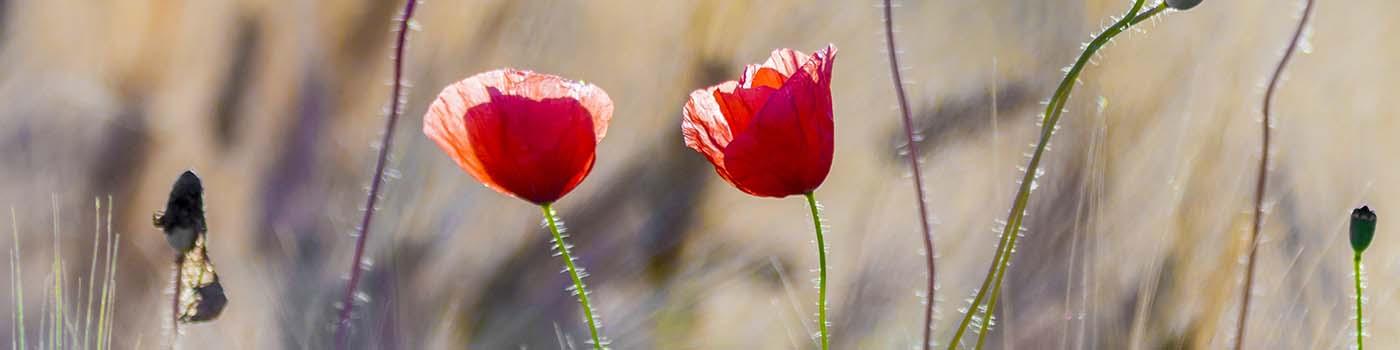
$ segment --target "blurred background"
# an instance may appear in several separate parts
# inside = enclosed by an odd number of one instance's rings
[[[570,230],[607,334],[619,349],[810,349],[815,328],[815,253],[804,201],[750,198],[723,182],[679,137],[680,108],[691,90],[737,78],[743,64],[762,62],[775,47],[815,50],[830,42],[840,48],[834,74],[837,149],[830,177],[818,192],[829,228],[834,349],[910,349],[920,341],[924,276],[913,188],[898,147],[902,139],[876,1],[729,1],[435,0],[421,3],[406,61],[407,98],[392,153],[390,176],[372,228],[354,322],[354,341],[362,348],[555,349],[588,336],[534,207],[482,187],[421,135],[421,115],[442,86],[482,71],[510,65],[596,83],[612,96],[617,108],[591,177],[557,205]],[[391,36],[401,1],[2,0],[0,4],[0,221],[10,268],[0,312],[14,316],[22,304],[29,347],[47,338],[61,299],[66,347],[77,347],[90,271],[106,271],[107,229],[120,236],[115,263],[112,343],[117,348],[161,348],[169,345],[171,250],[150,222],[181,170],[195,169],[206,182],[211,254],[231,302],[218,321],[181,327],[183,348],[328,348],[389,97]],[[1047,156],[990,340],[990,348],[1222,348],[1232,344],[1259,151],[1260,99],[1302,7],[1294,1],[1208,1],[1190,12],[1170,12],[1117,39],[1087,68]],[[1400,145],[1400,124],[1381,103],[1400,88],[1395,20],[1400,1],[1320,2],[1311,29],[1276,98],[1273,153],[1248,343],[1252,349],[1349,348],[1353,329],[1347,214],[1362,203],[1379,209],[1379,233],[1368,255],[1370,344],[1400,344],[1400,241],[1390,219],[1400,203],[1400,168],[1384,156]],[[1126,0],[904,0],[895,14],[922,154],[938,245],[937,340],[946,342],[984,273],[1035,134],[1037,114],[1083,42],[1131,5]],[[16,341],[16,317],[0,317],[0,339]]]

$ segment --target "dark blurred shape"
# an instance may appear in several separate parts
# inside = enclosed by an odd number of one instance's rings
[[[395,19],[399,17],[394,11],[402,6],[403,0],[392,0],[388,1],[374,1],[362,2],[369,5],[354,21],[356,23],[348,28],[354,28],[344,41],[340,42],[339,53],[334,57],[343,57],[349,59],[355,71],[373,69],[365,65],[375,65],[383,63],[384,53],[393,51],[392,46],[386,49],[385,45],[391,36],[384,35],[385,31],[393,26],[385,23],[386,19]]]
[[[213,113],[215,130],[216,143],[221,149],[226,151],[232,147],[236,137],[238,116],[243,115],[242,105],[248,93],[251,82],[255,75],[254,59],[259,55],[260,43],[262,39],[261,25],[251,16],[240,16],[237,26],[238,31],[233,52],[234,57],[228,68],[225,80],[221,86]]]
[[[316,190],[324,180],[316,176],[318,150],[320,141],[327,129],[329,82],[313,69],[305,74],[299,94],[298,102],[292,106],[290,129],[272,141],[281,145],[273,163],[263,175],[262,198],[260,206],[262,217],[256,242],[264,248],[276,243],[273,235],[280,231],[295,233],[299,237],[322,231],[318,229],[319,217],[315,212],[323,211],[323,206],[311,204],[322,202],[324,195]]]
[[[661,185],[676,185],[680,187],[663,187],[671,190],[651,196],[652,201],[647,206],[655,209],[641,229],[641,242],[643,251],[650,253],[650,258],[646,265],[646,277],[654,283],[660,283],[675,273],[684,237],[681,233],[694,222],[694,210],[701,198],[701,194],[707,187],[703,177],[694,175],[711,173],[702,158],[680,147],[680,135],[676,133],[665,139],[676,142],[676,147],[667,147],[666,159],[674,159],[671,163],[651,174],[639,174],[657,179],[668,179],[679,184],[656,184]],[[694,68],[701,80],[718,82],[724,80],[733,69],[717,59],[699,60]]]
[[[194,172],[187,170],[181,174],[173,185],[164,210],[156,213],[154,217],[154,225],[164,231],[167,240],[171,247],[180,253],[184,253],[193,248],[196,235],[207,232],[203,200],[203,188],[200,180]]]
[[[135,188],[134,183],[141,175],[139,170],[145,168],[150,152],[150,133],[146,125],[147,116],[144,107],[144,100],[140,98],[129,98],[124,101],[124,106],[111,123],[107,123],[101,146],[94,148],[97,155],[94,159],[93,171],[88,178],[89,186],[93,189],[87,193],[112,195],[121,201],[132,197],[132,192]],[[129,209],[124,206],[117,209],[125,211]]]
[[[922,135],[922,141],[916,142],[920,155],[931,155],[938,147],[955,140],[980,137],[991,131],[993,107],[998,111],[995,123],[1006,123],[1017,117],[1025,117],[1020,111],[1034,104],[1035,95],[1030,83],[1023,81],[1014,81],[1004,84],[994,92],[986,88],[963,93],[960,97],[945,98],[940,102],[931,100],[918,110],[914,116],[914,123],[918,135]],[[888,139],[903,145],[904,131],[898,123],[893,123]],[[898,154],[890,154],[891,161],[903,161]]]
[[[322,218],[328,207],[323,204],[327,197],[323,185],[331,179],[316,172],[324,166],[316,161],[320,142],[327,132],[329,113],[329,82],[318,69],[308,68],[302,79],[297,98],[286,118],[291,120],[289,129],[267,141],[280,144],[273,163],[263,171],[260,197],[257,203],[261,220],[255,226],[257,231],[249,233],[254,245],[264,252],[290,252],[290,256],[267,254],[266,258],[280,259],[287,268],[283,271],[280,295],[284,296],[277,307],[305,311],[281,317],[278,329],[285,348],[305,348],[305,341],[320,341],[321,325],[332,324],[330,309],[314,306],[330,304],[323,300],[335,300],[318,294],[305,292],[308,286],[320,285],[328,293],[341,290],[343,284],[331,279],[325,279],[321,269],[326,263],[326,237],[335,233]]]
[[[3,39],[8,37],[8,36],[5,30],[9,27],[9,18],[8,18],[10,3],[8,0],[0,0],[0,52],[4,52],[3,47],[5,47]]]

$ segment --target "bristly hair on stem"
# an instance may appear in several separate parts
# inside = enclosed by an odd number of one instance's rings
[[[892,0],[885,0],[883,9],[885,33],[890,70],[900,110],[906,138],[906,148],[909,166],[912,174],[926,263],[927,275],[925,298],[922,348],[926,350],[932,346],[932,328],[936,283],[936,267],[933,234],[928,218],[928,212],[919,160],[918,149],[914,143],[916,138],[912,119],[903,83],[898,60],[898,53],[894,37],[893,8]]]
[[[1362,263],[1362,253],[1358,251],[1354,252],[1353,263],[1356,317],[1355,325],[1356,341],[1357,350],[1364,350],[1364,317],[1363,319],[1364,289]]]
[[[575,259],[570,252],[570,246],[565,240],[566,235],[562,234],[564,229],[558,216],[551,203],[546,203],[541,206],[545,226],[551,233],[555,251],[565,263],[565,271],[569,276],[573,286],[568,290],[577,297],[580,307],[583,311],[585,320],[589,330],[591,344],[595,350],[603,350],[608,349],[608,341],[601,334],[599,327],[600,322],[591,304],[588,290],[583,280],[588,274],[575,263]]]
[[[1241,292],[1241,304],[1235,338],[1235,350],[1243,349],[1255,270],[1258,239],[1264,213],[1264,199],[1267,186],[1270,145],[1271,141],[1271,104],[1282,74],[1303,37],[1304,32],[1313,10],[1315,0],[1303,0],[1305,4],[1298,24],[1290,40],[1271,77],[1262,102],[1261,141],[1261,153],[1258,167],[1254,203],[1254,216],[1247,244],[1248,253],[1245,282]]]
[[[830,337],[828,317],[827,294],[827,277],[828,273],[827,254],[827,246],[825,242],[823,223],[821,217],[821,206],[817,201],[813,192],[804,193],[814,223],[815,241],[818,252],[819,273],[818,278],[818,307],[819,343],[821,350],[828,350],[830,346]]]
[[[398,21],[396,39],[392,58],[393,64],[393,80],[391,86],[390,111],[385,123],[374,170],[365,202],[362,220],[357,229],[356,241],[350,269],[350,275],[340,305],[341,309],[337,319],[335,336],[338,349],[345,349],[349,338],[349,325],[357,284],[362,273],[361,263],[380,188],[383,182],[396,125],[402,111],[403,79],[403,71],[409,28],[418,0],[407,0]]]
[[[991,322],[996,310],[1003,280],[1013,254],[1033,185],[1036,179],[1040,163],[1066,103],[1080,74],[1093,55],[1113,38],[1130,27],[1166,10],[1169,4],[1163,2],[1144,12],[1140,12],[1146,0],[1135,0],[1125,16],[1093,38],[1067,72],[1052,96],[1043,115],[1042,128],[1038,142],[1020,183],[991,264],[979,289],[948,345],[948,349],[956,349],[971,322],[977,314],[982,314],[977,348],[981,348],[985,342],[986,334],[990,332]]]

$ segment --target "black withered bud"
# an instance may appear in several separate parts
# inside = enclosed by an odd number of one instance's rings
[[[1200,4],[1203,0],[1166,0],[1167,5],[1171,8],[1177,10],[1181,11],[1188,10]]]
[[[1376,226],[1377,216],[1374,211],[1365,206],[1353,210],[1350,222],[1350,240],[1354,251],[1358,254],[1365,251],[1371,243],[1374,236]]]
[[[163,230],[171,247],[182,253],[192,248],[196,236],[207,231],[203,203],[203,189],[200,179],[191,171],[185,171],[176,181],[173,185],[164,211],[157,213],[154,217],[154,225]]]

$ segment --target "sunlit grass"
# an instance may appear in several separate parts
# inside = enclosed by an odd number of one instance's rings
[[[116,288],[116,259],[119,255],[120,235],[112,231],[112,198],[108,196],[105,212],[101,199],[94,199],[94,224],[92,249],[87,279],[81,277],[65,292],[65,267],[68,263],[63,259],[61,240],[62,236],[61,213],[55,199],[52,206],[52,258],[49,274],[45,279],[43,294],[45,299],[38,316],[39,322],[36,349],[110,349],[114,325],[113,318]],[[11,346],[17,349],[30,349],[30,335],[27,329],[22,265],[23,251],[17,209],[10,207],[11,248],[10,252],[11,296],[14,307],[12,313]],[[100,292],[97,281],[99,265],[102,269]]]

